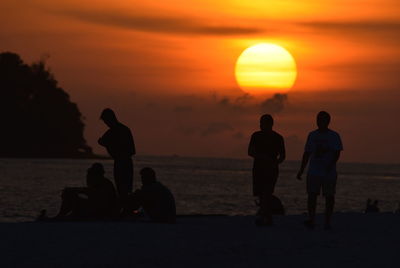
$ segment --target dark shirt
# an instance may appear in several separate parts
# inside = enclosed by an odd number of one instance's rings
[[[159,182],[155,182],[150,184],[142,186],[140,190],[135,191],[133,194],[133,198],[134,202],[137,206],[141,206],[151,219],[158,222],[175,222],[176,214],[175,200],[173,195],[169,189],[165,186]]]
[[[109,180],[105,178],[99,178],[87,188],[88,201],[90,210],[93,215],[98,216],[112,216],[115,210],[116,206],[116,194],[115,189],[113,183]]]
[[[134,142],[133,137],[129,128],[121,123],[117,123],[116,125],[111,128],[100,138],[99,143],[104,146],[105,146],[109,154],[115,159],[119,159],[130,158],[131,156],[136,154],[136,151]]]
[[[258,131],[253,133],[249,145],[249,152],[253,152],[255,155],[253,155],[255,165],[259,164],[265,166],[265,165],[278,166],[278,157],[285,154],[284,140],[281,135],[274,131],[270,131],[266,132],[262,131]]]

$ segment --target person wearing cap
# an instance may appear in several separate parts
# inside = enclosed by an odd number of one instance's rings
[[[136,154],[135,144],[130,128],[119,122],[113,110],[107,108],[102,111],[100,118],[109,128],[98,141],[100,145],[105,147],[110,156],[114,159],[114,178],[117,191],[122,202],[122,207],[129,193],[131,193],[133,189],[133,167],[132,156]]]

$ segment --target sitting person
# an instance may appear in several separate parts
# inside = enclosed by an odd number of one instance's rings
[[[52,220],[72,220],[95,219],[105,219],[112,218],[116,212],[116,193],[113,185],[111,181],[104,177],[105,172],[102,164],[98,163],[94,163],[87,171],[87,187],[68,187],[64,189],[61,196],[62,198],[62,204],[59,213]],[[44,220],[48,219],[46,216],[46,211],[44,210],[39,217],[39,220]]]
[[[375,213],[380,212],[380,210],[378,206],[378,200],[375,200],[373,204],[371,202],[373,201],[370,199],[368,199],[367,202],[365,213]]]
[[[130,197],[130,205],[132,210],[136,210],[142,208],[147,216],[154,222],[175,223],[176,217],[176,213],[175,200],[173,195],[168,188],[156,180],[156,176],[155,172],[152,168],[146,167],[141,170],[140,172],[142,183],[141,189],[135,191]]]

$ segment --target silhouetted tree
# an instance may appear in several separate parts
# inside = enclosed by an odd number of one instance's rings
[[[92,154],[91,148],[87,145],[83,135],[84,125],[81,114],[76,104],[70,101],[69,96],[62,88],[58,87],[57,82],[51,72],[47,69],[43,60],[29,65],[25,64],[18,54],[8,52],[0,53],[0,120],[2,126],[0,132],[0,156],[5,157],[72,157],[87,156]]]

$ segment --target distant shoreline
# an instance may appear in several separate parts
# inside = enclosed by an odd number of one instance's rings
[[[112,160],[112,157],[105,155],[93,154],[88,155],[75,155],[66,156],[68,155],[60,156],[41,156],[37,155],[33,156],[26,155],[20,156],[0,156],[0,159],[69,159],[73,160],[86,159],[92,159],[97,160],[95,159],[106,160]],[[251,161],[250,157],[237,158],[231,157],[202,156],[193,156],[172,154],[170,155],[161,155],[141,154],[143,155],[138,155],[132,156],[135,158],[139,157],[170,158],[176,158],[199,159],[210,159],[231,160],[240,160]],[[400,163],[392,162],[367,162],[345,161],[339,161],[338,165],[345,164],[345,165],[349,164],[364,165],[389,165],[391,166],[400,165]],[[286,162],[300,162],[301,158],[295,160],[291,159],[284,160]]]
[[[112,159],[111,157],[107,156],[99,155],[95,154],[91,154],[89,155],[65,155],[55,156],[35,155],[31,155],[11,156],[0,156],[0,159]]]

